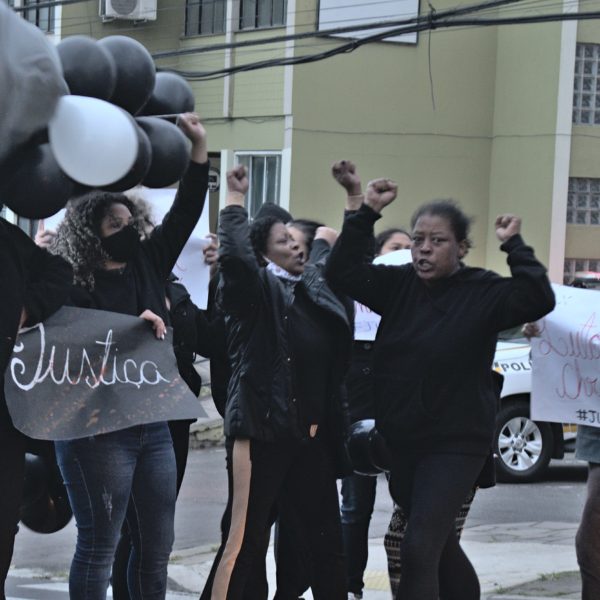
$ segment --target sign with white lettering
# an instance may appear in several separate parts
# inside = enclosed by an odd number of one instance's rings
[[[574,423],[600,427],[600,295],[598,291],[581,289],[565,286],[553,285],[557,303],[555,310],[540,321],[540,337],[532,339],[532,388],[531,415],[534,420]]]
[[[157,340],[149,322],[136,317],[104,311],[69,307],[64,307],[45,322],[20,333],[5,375],[5,395],[11,418],[16,428],[32,438],[48,440],[75,439],[124,429],[136,425],[168,420],[193,419],[206,415],[198,400],[179,376],[172,344],[172,331],[170,327],[164,340]]]

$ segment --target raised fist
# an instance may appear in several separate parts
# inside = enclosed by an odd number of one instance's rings
[[[389,179],[377,179],[369,182],[367,189],[365,203],[375,211],[379,213],[396,198],[398,185],[395,182]]]
[[[361,180],[356,171],[356,166],[352,161],[346,160],[342,160],[332,164],[332,174],[335,180],[346,190],[348,195],[358,195],[362,194]]]
[[[242,165],[238,165],[226,173],[228,191],[231,192],[244,195],[247,193],[249,186],[248,176],[246,167]]]
[[[512,214],[505,214],[497,217],[495,222],[496,234],[499,241],[503,243],[513,236],[520,233],[521,224],[521,220],[519,217]]]

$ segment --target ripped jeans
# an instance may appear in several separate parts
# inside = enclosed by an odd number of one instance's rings
[[[106,434],[74,440],[55,442],[56,454],[77,524],[77,541],[69,579],[69,592],[71,600],[105,600],[114,556],[124,521],[131,533],[132,547],[127,578],[131,600],[163,600],[166,594],[167,566],[174,539],[174,518],[176,494],[176,465],[170,433],[166,422],[138,426]]]

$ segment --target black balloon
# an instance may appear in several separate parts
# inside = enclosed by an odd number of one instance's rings
[[[150,117],[139,117],[135,120],[148,136],[152,149],[152,159],[149,171],[143,181],[144,185],[151,188],[161,188],[171,185],[179,180],[185,172],[189,163],[189,146],[187,138],[177,126],[158,118]]]
[[[93,38],[81,35],[77,35],[66,38],[57,45],[59,56],[63,67],[64,77],[69,87],[71,94],[98,98],[108,101],[114,93],[117,81],[117,69],[113,57],[106,48],[97,43]]]
[[[64,173],[57,164],[48,143],[27,147],[20,155],[19,165],[13,173],[6,176],[0,182],[0,202],[22,217],[33,219],[42,219],[53,215],[63,208],[70,198],[80,192],[83,188]]]
[[[135,39],[122,35],[111,35],[100,40],[98,44],[111,54],[117,68],[117,83],[110,101],[133,115],[148,102],[154,88],[154,82],[156,78],[156,71],[152,57],[146,48]]]
[[[65,527],[73,516],[68,499],[67,493],[58,468],[54,462],[44,457],[27,454],[25,465],[24,491],[20,508],[20,519],[28,528],[39,533],[53,533]]]
[[[189,112],[193,111],[195,102],[194,95],[191,87],[187,81],[182,77],[176,74],[168,72],[160,72],[156,74],[156,79],[153,92],[146,105],[139,111],[139,115],[149,116],[153,115],[174,114]]]
[[[116,182],[107,186],[103,186],[102,189],[113,192],[121,192],[132,188],[141,183],[144,179],[150,170],[153,153],[153,149],[148,137],[142,128],[137,126],[135,127],[138,137],[138,151],[136,159],[134,163],[126,175]]]
[[[384,471],[389,470],[390,464],[390,453],[385,441],[381,436],[375,427],[375,421],[372,419],[365,419],[351,424],[347,441],[348,454],[353,468],[356,473],[364,475],[376,475]]]

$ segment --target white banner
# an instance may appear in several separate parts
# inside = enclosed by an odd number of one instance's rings
[[[532,382],[531,415],[534,420],[573,423],[600,427],[600,291],[581,289],[565,286],[553,285],[557,303],[555,310],[540,321],[540,337],[532,339]]]
[[[381,318],[378,314],[374,312],[369,308],[355,301],[355,332],[354,339],[357,341],[374,341]],[[412,260],[411,250],[403,249],[395,251],[376,257],[373,262],[374,264],[399,265],[410,263]]]

